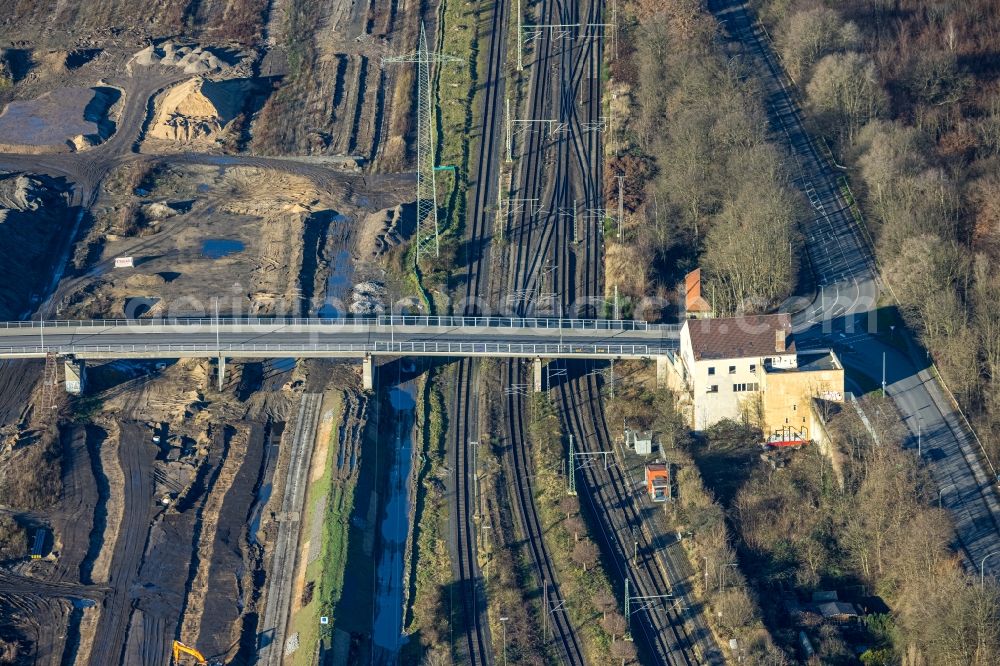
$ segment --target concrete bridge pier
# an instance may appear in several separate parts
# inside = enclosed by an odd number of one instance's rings
[[[226,358],[220,355],[217,360],[217,388],[220,392],[223,390],[225,377],[226,363]]]
[[[656,383],[657,389],[663,389],[668,388],[668,374],[670,371],[669,362],[669,357],[664,355],[659,355],[655,357],[656,363]]]
[[[70,394],[79,395],[83,393],[85,385],[85,362],[81,359],[77,359],[70,356],[65,359],[64,364],[65,391]]]
[[[367,354],[363,359],[362,378],[363,389],[369,391],[373,390],[374,386],[374,375],[373,360],[371,355]]]
[[[537,393],[542,392],[543,388],[543,384],[542,361],[540,357],[536,357],[533,361],[533,391]]]

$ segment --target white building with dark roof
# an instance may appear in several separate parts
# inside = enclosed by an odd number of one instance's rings
[[[704,430],[724,419],[738,420],[749,415],[763,428],[766,439],[776,442],[810,439],[813,424],[810,420],[810,400],[815,397],[843,399],[843,369],[833,352],[798,353],[793,339],[790,314],[776,314],[727,318],[687,319],[681,330],[679,352],[674,361],[671,386],[687,399],[682,401],[693,430]]]

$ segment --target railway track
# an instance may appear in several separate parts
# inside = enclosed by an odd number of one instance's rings
[[[535,506],[531,459],[527,434],[527,413],[523,397],[512,393],[504,400],[504,427],[508,445],[504,447],[505,468],[509,469],[512,487],[511,497],[532,562],[542,604],[543,624],[552,626],[552,639],[563,663],[576,665],[585,663],[581,642],[568,616],[563,612],[548,613],[548,599],[561,599],[557,574],[543,536],[542,525]],[[494,286],[500,294],[518,294],[510,305],[519,313],[525,314],[536,306],[529,294],[538,288],[545,259],[551,248],[554,235],[553,220],[559,219],[559,213],[550,209],[544,218],[536,217],[536,204],[527,204],[514,211],[508,206],[503,224],[503,236],[512,240],[510,251],[502,254],[503,267]],[[557,137],[555,141],[540,131],[526,134],[512,190],[516,187],[517,197],[539,201],[552,191],[553,184],[566,179],[567,142]],[[572,68],[573,46],[556,54],[551,37],[546,31],[536,42],[532,60],[525,65],[531,71],[527,100],[527,113],[533,118],[546,117],[574,94],[566,90],[566,76],[553,76],[552,67]],[[574,13],[575,5],[552,1],[541,4],[540,23],[555,23]],[[503,381],[508,385],[519,379],[524,365],[508,360],[503,367]],[[554,146],[557,148],[552,173],[548,172]]]
[[[489,665],[492,651],[488,624],[485,620],[486,601],[477,559],[477,536],[474,522],[475,504],[473,481],[476,471],[468,453],[469,441],[478,440],[478,395],[474,381],[479,365],[471,359],[462,359],[458,364],[448,441],[453,461],[453,510],[451,514],[455,561],[453,567],[461,597],[464,663]],[[488,210],[496,195],[498,159],[500,147],[502,105],[504,98],[508,7],[508,0],[499,0],[493,4],[490,19],[480,141],[475,160],[474,178],[469,195],[469,212],[465,238],[467,251],[465,297],[460,311],[466,315],[484,314],[482,304],[489,278],[489,245],[491,240]]]
[[[547,196],[552,202],[540,222],[525,209],[511,230],[517,240],[513,276],[515,292],[541,294],[547,276],[560,310],[576,306],[575,313],[590,316],[600,315],[602,247],[601,226],[585,213],[602,209],[602,155],[600,134],[592,129],[601,125],[601,88],[602,40],[598,38],[603,18],[601,1],[593,0],[581,12],[578,4],[550,3],[542,20],[549,23],[582,24],[584,40],[558,52],[558,118],[567,124],[567,134],[557,140],[552,172],[544,174],[546,145],[532,135],[527,144],[524,198]],[[642,522],[620,469],[610,468],[605,475],[591,469],[585,477],[585,494],[593,515],[599,516],[604,550],[615,564],[616,571],[608,572],[621,581],[628,578],[636,596],[652,596],[672,591],[678,598],[663,614],[644,611],[646,620],[637,631],[655,663],[678,664],[699,663],[694,641],[688,634],[679,606],[691,606],[670,555],[657,558],[650,539],[642,530]],[[561,385],[562,416],[569,429],[585,447],[606,450],[610,440],[600,404],[597,380],[591,377],[585,381]],[[702,648],[709,662],[721,661],[702,618],[696,614],[692,623],[706,643]],[[536,78],[532,98],[532,117],[545,117],[544,80]],[[628,563],[633,538],[637,538],[644,554],[630,567]],[[551,44],[542,43],[540,64],[546,62]],[[522,460],[521,477],[527,477],[523,450],[513,456]],[[522,313],[527,314],[534,305],[524,299]],[[514,419],[515,406],[508,404],[508,420]],[[588,408],[583,410],[568,408],[573,401]],[[572,207],[574,216],[563,214]]]
[[[630,595],[649,597],[675,593],[652,555],[653,549],[634,503],[634,497],[612,457],[607,469],[596,463],[578,470],[578,487],[582,501],[598,519],[600,529],[597,536],[611,555],[612,575],[620,580],[629,580]],[[656,664],[685,665],[700,663],[693,653],[693,645],[676,606],[685,604],[686,598],[661,600],[635,614],[631,621],[633,637],[642,641],[647,650],[649,660]],[[565,384],[558,389],[558,404],[569,434],[574,437],[578,450],[593,452],[610,450],[596,379],[593,375],[584,375],[574,380],[576,387]],[[636,552],[638,559],[631,557]]]
[[[557,574],[543,536],[543,530],[534,500],[532,462],[530,458],[527,419],[527,413],[522,396],[511,393],[506,398],[505,413],[506,417],[505,426],[508,436],[507,457],[512,473],[511,477],[515,492],[516,509],[539,582],[542,586],[542,614],[548,614],[554,638],[558,645],[565,664],[582,666],[586,663],[580,641],[574,628],[565,612],[557,612],[546,606],[550,599],[561,599]],[[505,385],[514,384],[522,364],[510,359],[505,365],[503,379]]]
[[[265,607],[260,627],[261,635],[270,634],[270,642],[258,646],[258,664],[280,664],[283,656],[286,626],[289,612],[299,533],[299,521],[307,483],[307,477],[320,414],[322,395],[315,393],[306,393],[301,398],[289,460],[277,537],[271,561],[268,567],[268,588]]]
[[[479,365],[467,361],[459,363],[459,371],[455,386],[454,419],[450,429],[453,435],[453,463],[456,474],[455,499],[455,528],[456,532],[458,580],[461,592],[462,624],[464,634],[465,664],[489,664],[490,642],[482,620],[486,606],[485,592],[477,561],[477,537],[474,517],[476,513],[475,478],[475,461],[469,454],[469,443],[478,439],[478,397],[476,377]]]

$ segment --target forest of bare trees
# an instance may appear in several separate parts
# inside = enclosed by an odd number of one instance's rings
[[[805,96],[809,117],[833,147],[862,203],[885,276],[907,319],[935,359],[946,382],[968,412],[991,456],[1000,455],[1000,278],[995,267],[1000,257],[1000,48],[1000,5],[990,0],[943,1],[755,0],[753,4],[772,33],[786,68]]]
[[[1000,658],[1000,595],[992,581],[981,587],[977,578],[965,575],[950,545],[954,536],[947,513],[937,507],[938,496],[914,455],[901,449],[902,426],[890,402],[874,396],[863,402],[879,444],[853,410],[845,410],[831,419],[831,432],[846,461],[844,488],[835,483],[826,457],[815,448],[797,453],[785,470],[758,466],[735,496],[730,511],[741,540],[742,559],[748,576],[764,589],[791,588],[806,592],[818,589],[861,589],[884,598],[893,612],[864,618],[871,649],[861,658],[865,664],[992,664]],[[845,641],[837,632],[819,632],[818,649],[824,663],[854,663]],[[779,629],[774,634],[788,644],[794,643],[795,636]],[[766,608],[773,619],[782,611],[773,604]]]
[[[967,409],[992,456],[1000,453],[1000,280],[996,267],[1000,246],[1000,6],[990,1],[752,0],[801,95],[811,128],[828,142],[855,190],[875,240],[877,258],[904,316],[937,363],[946,382]],[[841,485],[827,458],[814,448],[799,452],[784,467],[761,464],[743,425],[730,423],[692,440],[662,398],[644,406],[659,412],[656,424],[679,467],[679,503],[670,509],[692,534],[693,562],[704,559],[711,605],[752,627],[762,607],[764,624],[787,655],[800,654],[799,627],[810,635],[821,663],[857,663],[856,645],[864,643],[864,664],[988,664],[1000,661],[1000,591],[965,571],[953,549],[954,530],[918,460],[900,448],[900,422],[891,404],[878,398],[864,405],[881,444],[850,410],[834,417],[829,428],[845,461]],[[613,194],[611,177],[626,173],[626,235],[634,266],[651,266],[635,288],[642,290],[668,289],[686,271],[700,265],[707,275],[706,293],[720,313],[768,308],[791,290],[797,277],[795,220],[803,211],[784,170],[782,150],[770,141],[751,63],[728,58],[717,37],[719,26],[698,0],[634,0],[626,4],[622,37],[612,67],[612,106],[619,120],[607,143],[627,156],[610,166],[606,194]],[[818,619],[795,621],[783,603],[825,589],[842,589],[883,599],[890,609],[844,627]],[[746,576],[723,572],[735,558]],[[627,252],[609,242],[609,256]]]
[[[627,178],[626,189],[631,235],[626,241],[634,255],[627,263],[629,272],[650,266],[645,279],[632,282],[649,291],[656,288],[669,289],[685,271],[703,265],[712,299],[719,312],[761,311],[774,306],[790,293],[797,277],[799,244],[795,221],[802,203],[789,185],[781,150],[767,138],[766,118],[754,77],[739,60],[727,58],[716,38],[716,22],[693,0],[662,2],[638,0],[625,6],[626,22],[612,72],[616,103],[627,107],[610,143],[627,156],[607,165],[607,177],[640,169],[642,178]],[[609,237],[609,257],[619,252]],[[629,293],[641,297],[649,293]]]

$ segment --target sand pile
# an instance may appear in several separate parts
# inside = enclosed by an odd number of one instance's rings
[[[151,45],[136,54],[134,61],[138,64],[144,66],[160,65],[177,67],[189,74],[217,74],[231,65],[215,52],[200,47],[180,46],[168,41],[157,46]]]
[[[245,88],[242,81],[212,82],[198,76],[171,87],[161,95],[156,104],[155,119],[147,134],[151,138],[185,143],[196,142],[213,142],[221,136],[230,122],[237,116],[241,107]]]
[[[153,202],[148,204],[144,204],[140,209],[142,214],[147,221],[154,224],[174,216],[178,214],[178,211],[165,202]]]

